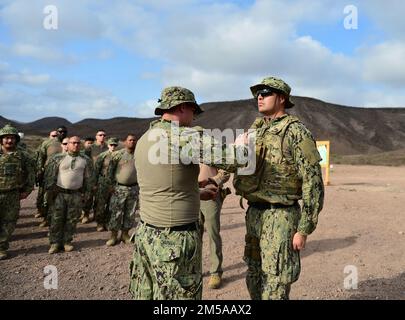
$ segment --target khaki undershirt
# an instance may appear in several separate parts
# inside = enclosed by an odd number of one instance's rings
[[[84,172],[86,165],[86,160],[80,156],[74,157],[70,155],[66,155],[61,162],[59,166],[57,181],[57,186],[65,189],[72,190],[76,190],[80,189],[83,185],[84,176]],[[72,162],[74,159],[73,168],[72,167]]]
[[[134,154],[128,153],[130,152],[125,151],[122,156],[122,157],[118,163],[116,172],[115,177],[115,179],[119,184],[130,185],[137,183],[137,174],[135,166]]]
[[[198,183],[199,165],[195,164],[186,165],[180,164],[152,164],[148,159],[148,153],[151,148],[156,142],[154,141],[148,141],[148,136],[149,130],[139,140],[135,151],[136,165],[140,190],[140,214],[141,220],[152,225],[160,227],[169,227],[178,226],[198,221],[200,206],[200,200]]]

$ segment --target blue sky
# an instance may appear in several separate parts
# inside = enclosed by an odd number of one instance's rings
[[[344,28],[346,1],[318,0],[260,0],[256,1],[172,0],[163,1],[151,0],[128,1],[87,0],[77,1],[54,0],[58,16],[57,30],[46,30],[42,25],[47,16],[43,11],[49,1],[0,0],[0,116],[24,122],[50,116],[62,116],[73,122],[86,118],[111,118],[120,116],[151,117],[162,88],[171,85],[179,85],[192,89],[199,102],[233,100],[250,98],[249,86],[269,75],[282,76],[291,86],[293,95],[308,96],[339,104],[367,107],[405,107],[405,36],[401,30],[405,30],[405,24],[401,12],[405,12],[405,4],[398,0],[376,1],[351,1],[358,13],[358,28],[350,31]]]

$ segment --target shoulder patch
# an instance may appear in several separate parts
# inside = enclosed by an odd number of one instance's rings
[[[298,147],[301,151],[306,160],[312,165],[313,165],[322,160],[317,149],[315,141],[307,137],[303,137],[305,138],[300,142],[299,141]]]

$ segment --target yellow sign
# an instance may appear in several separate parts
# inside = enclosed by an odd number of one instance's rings
[[[320,162],[321,168],[325,168],[325,172],[324,185],[329,185],[330,183],[329,179],[330,163],[330,141],[316,141],[317,148],[320,155],[322,159]]]

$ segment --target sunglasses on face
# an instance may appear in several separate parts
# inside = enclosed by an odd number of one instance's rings
[[[62,143],[62,145],[67,145],[69,143]]]
[[[257,99],[259,95],[263,97],[264,98],[268,96],[272,96],[275,92],[276,93],[275,91],[269,88],[263,88],[265,89],[258,90],[255,94],[255,98]]]
[[[51,137],[58,137],[58,135],[51,135]]]
[[[98,134],[98,136],[107,136],[104,134]]]

